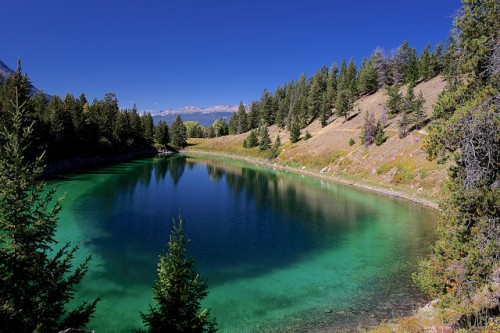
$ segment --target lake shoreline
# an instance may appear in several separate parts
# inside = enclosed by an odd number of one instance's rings
[[[149,149],[142,149],[110,156],[104,156],[100,155],[89,157],[74,157],[61,160],[47,164],[43,172],[42,177],[48,177],[81,169],[96,168],[118,163],[123,163],[137,158],[152,157],[158,155],[158,150],[153,148]]]
[[[273,163],[267,160],[261,160],[253,157],[241,155],[222,153],[214,151],[210,151],[193,149],[184,149],[180,153],[188,154],[212,156],[222,157],[246,162],[263,167],[277,170],[281,170],[326,180],[367,190],[389,196],[407,200],[438,210],[439,210],[439,205],[437,201],[432,201],[427,199],[419,198],[415,196],[411,196],[401,192],[371,185],[364,184],[355,180],[349,180],[343,179],[338,176],[314,171],[307,170],[304,168],[301,169],[294,167]]]

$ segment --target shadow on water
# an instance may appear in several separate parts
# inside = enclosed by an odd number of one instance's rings
[[[177,189],[186,169],[194,170],[196,161],[182,154],[125,164],[125,169],[115,168],[103,170],[103,174],[113,173],[113,177],[94,191],[79,199],[76,207],[89,222],[105,236],[91,239],[90,244],[95,252],[103,255],[105,268],[102,273],[126,283],[144,281],[144,272],[154,272],[158,254],[162,251],[167,240],[171,219],[180,214],[187,220],[186,229],[191,239],[190,250],[197,258],[202,269],[212,273],[211,285],[223,283],[229,280],[259,275],[290,264],[324,247],[341,246],[345,233],[350,229],[369,228],[369,222],[377,213],[373,207],[363,205],[338,191],[333,199],[329,192],[316,190],[309,185],[284,179],[277,174],[247,166],[235,166],[216,161],[202,161],[211,182],[216,182],[218,190],[214,192],[208,184],[193,177],[181,189]]]

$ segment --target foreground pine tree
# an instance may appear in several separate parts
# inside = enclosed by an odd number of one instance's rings
[[[161,255],[158,265],[158,280],[153,288],[156,307],[150,306],[150,312],[145,314],[141,313],[141,317],[149,332],[189,333],[216,332],[215,320],[210,320],[210,309],[201,310],[200,300],[207,296],[207,284],[194,269],[194,260],[186,256],[187,244],[182,219],[179,218],[179,223],[174,222],[169,241],[167,254]]]
[[[0,141],[5,143],[0,146],[0,326],[0,331],[5,332],[56,332],[69,328],[80,328],[87,324],[95,309],[98,298],[91,303],[85,302],[69,312],[66,305],[73,299],[75,286],[80,283],[87,271],[90,257],[73,270],[71,261],[79,247],[68,244],[58,246],[54,236],[56,229],[61,199],[53,201],[55,189],[44,192],[45,183],[35,180],[42,174],[43,168],[40,156],[34,161],[27,156],[30,146],[33,124],[27,127],[23,125],[25,114],[24,103],[20,106],[17,97],[12,109],[12,125],[9,129],[3,128],[0,132]]]

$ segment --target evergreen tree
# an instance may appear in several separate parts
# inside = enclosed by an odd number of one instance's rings
[[[153,142],[154,136],[154,123],[151,115],[148,111],[141,116],[141,117],[143,129],[143,134],[146,141],[147,142]]]
[[[238,134],[239,121],[238,116],[236,113],[237,112],[233,112],[230,118],[228,126],[228,131],[230,135]]]
[[[21,59],[18,59],[17,69],[14,74],[7,77],[3,85],[3,91],[1,95],[2,99],[0,103],[1,106],[0,111],[0,129],[4,126],[10,127],[12,123],[12,115],[15,110],[11,102],[17,98],[20,105],[24,105],[25,116],[23,117],[24,125],[28,125],[35,119],[30,94],[31,83],[27,75],[22,73]]]
[[[239,104],[237,116],[238,116],[237,133],[238,134],[244,133],[248,131],[248,125],[247,116],[246,112],[245,107],[241,101],[240,100],[240,104]]]
[[[294,120],[292,120],[290,124],[290,139],[292,143],[295,143],[299,141],[300,137],[300,127],[298,123]]]
[[[349,90],[345,88],[343,84],[338,87],[339,88],[336,100],[336,105],[337,113],[339,117],[345,117],[346,121],[348,119],[349,115],[353,108],[352,100],[353,100]]]
[[[326,91],[327,103],[324,107],[328,107],[328,111],[329,115],[327,114],[323,116],[326,118],[331,116],[332,110],[334,108],[337,94],[337,90],[338,80],[337,82],[338,69],[336,64],[332,64],[327,80],[326,85]]]
[[[166,122],[162,120],[160,120],[155,128],[155,141],[156,143],[165,147],[167,146],[170,140],[169,130],[168,126]]]
[[[444,43],[440,42],[435,47],[433,52],[431,56],[431,60],[433,72],[434,77],[435,76],[439,74],[443,71],[444,67],[443,45],[443,44]]]
[[[290,112],[290,107],[291,99],[293,92],[293,81],[292,81],[286,85],[285,92],[285,96],[279,101],[276,118],[275,122],[280,128],[284,128],[286,125],[286,120]]]
[[[408,53],[408,58],[407,63],[404,74],[404,79],[405,83],[414,84],[417,82],[420,76],[419,71],[419,60],[417,56],[415,48],[409,48]]]
[[[415,125],[415,128],[418,129],[422,128],[425,122],[426,118],[426,113],[423,107],[425,100],[421,91],[420,91],[419,95],[416,97],[413,103],[412,108],[412,120]]]
[[[353,58],[352,57],[347,67],[345,78],[345,86],[349,92],[350,93],[351,101],[351,105],[355,100],[358,94],[357,83],[357,74],[356,65]]]
[[[271,143],[271,138],[270,140],[269,132],[267,126],[262,126],[260,130],[260,137],[259,144],[259,148],[261,151],[266,150],[268,149]]]
[[[389,116],[394,117],[401,112],[402,112],[403,108],[403,96],[399,91],[400,86],[398,85],[395,85],[391,86],[386,86],[386,91],[388,95],[388,99],[385,105],[387,107]]]
[[[252,102],[251,104],[249,113],[247,117],[247,130],[249,130],[257,128],[259,123],[259,104],[256,102]]]
[[[264,121],[266,125],[271,125],[275,122],[274,121],[276,114],[276,110],[273,101],[273,97],[271,93],[270,93],[265,89],[261,97],[259,104],[259,120]]]
[[[256,132],[255,130],[252,130],[244,141],[244,147],[247,148],[251,148],[255,147],[259,144]]]
[[[174,221],[168,244],[168,251],[160,257],[157,270],[158,274],[158,279],[153,287],[155,307],[150,306],[149,312],[141,315],[143,322],[151,333],[161,333],[165,332],[180,333],[193,332],[197,333],[208,332],[216,332],[215,320],[210,320],[210,309],[201,310],[200,301],[207,296],[207,283],[200,278],[200,274],[196,272],[194,260],[186,256],[187,244],[182,218],[177,225]]]
[[[170,143],[175,146],[181,148],[185,147],[187,144],[187,133],[186,128],[184,124],[180,115],[177,115],[170,129]]]
[[[87,271],[90,257],[73,270],[72,261],[79,246],[72,247],[69,243],[56,248],[55,234],[61,199],[53,201],[55,190],[44,191],[45,184],[35,180],[42,175],[43,168],[40,156],[34,162],[26,157],[31,141],[33,126],[25,126],[25,103],[20,105],[17,97],[13,106],[11,130],[4,128],[0,133],[0,137],[4,144],[0,146],[0,226],[0,300],[0,320],[3,332],[55,332],[67,328],[80,328],[87,324],[95,309],[98,299],[90,303],[84,302],[78,307],[68,312],[66,307],[73,298],[75,286],[80,283]]]
[[[322,77],[322,73],[323,72],[319,71],[313,76],[309,90],[307,99],[308,105],[308,116],[306,120],[306,124],[309,124],[312,120],[317,118],[320,115],[321,111],[322,100],[323,94],[325,90],[324,82]]]
[[[435,66],[433,62],[432,57],[430,50],[430,44],[427,44],[425,48],[423,50],[420,56],[419,67],[419,73],[421,78],[425,80],[427,80],[435,76],[434,66],[435,68]]]
[[[358,73],[358,77],[357,81],[359,93],[364,94],[369,94],[377,91],[378,87],[378,74],[376,70],[373,66],[372,62],[364,58],[361,67]]]
[[[326,126],[329,118],[331,117],[332,113],[332,108],[329,102],[328,101],[328,96],[327,92],[324,92],[323,94],[321,106],[320,121],[322,127]]]
[[[281,140],[279,134],[278,135],[274,143],[273,148],[276,150],[278,150],[281,145]]]
[[[384,127],[381,121],[379,120],[377,123],[375,133],[374,143],[378,146],[379,146],[385,142],[386,138],[385,139]]]

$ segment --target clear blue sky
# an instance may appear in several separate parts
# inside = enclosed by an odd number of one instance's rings
[[[259,98],[264,88],[271,90],[304,72],[309,76],[322,66],[353,57],[358,65],[379,46],[388,51],[395,49],[406,39],[419,52],[428,42],[433,46],[440,41],[446,42],[453,16],[461,5],[459,0],[349,0],[345,1],[323,0],[293,0],[283,1],[261,0],[228,1],[216,0],[43,0],[4,0],[0,6],[2,10],[0,22],[0,59],[15,70],[18,56],[22,59],[23,67],[37,87],[49,94],[65,95],[68,91],[77,96],[83,91],[90,100],[103,97],[106,92],[116,92],[121,107],[129,107],[135,102],[140,110],[149,110],[155,113],[161,110],[189,105],[206,106],[222,104],[238,104],[240,100],[246,103]]]

